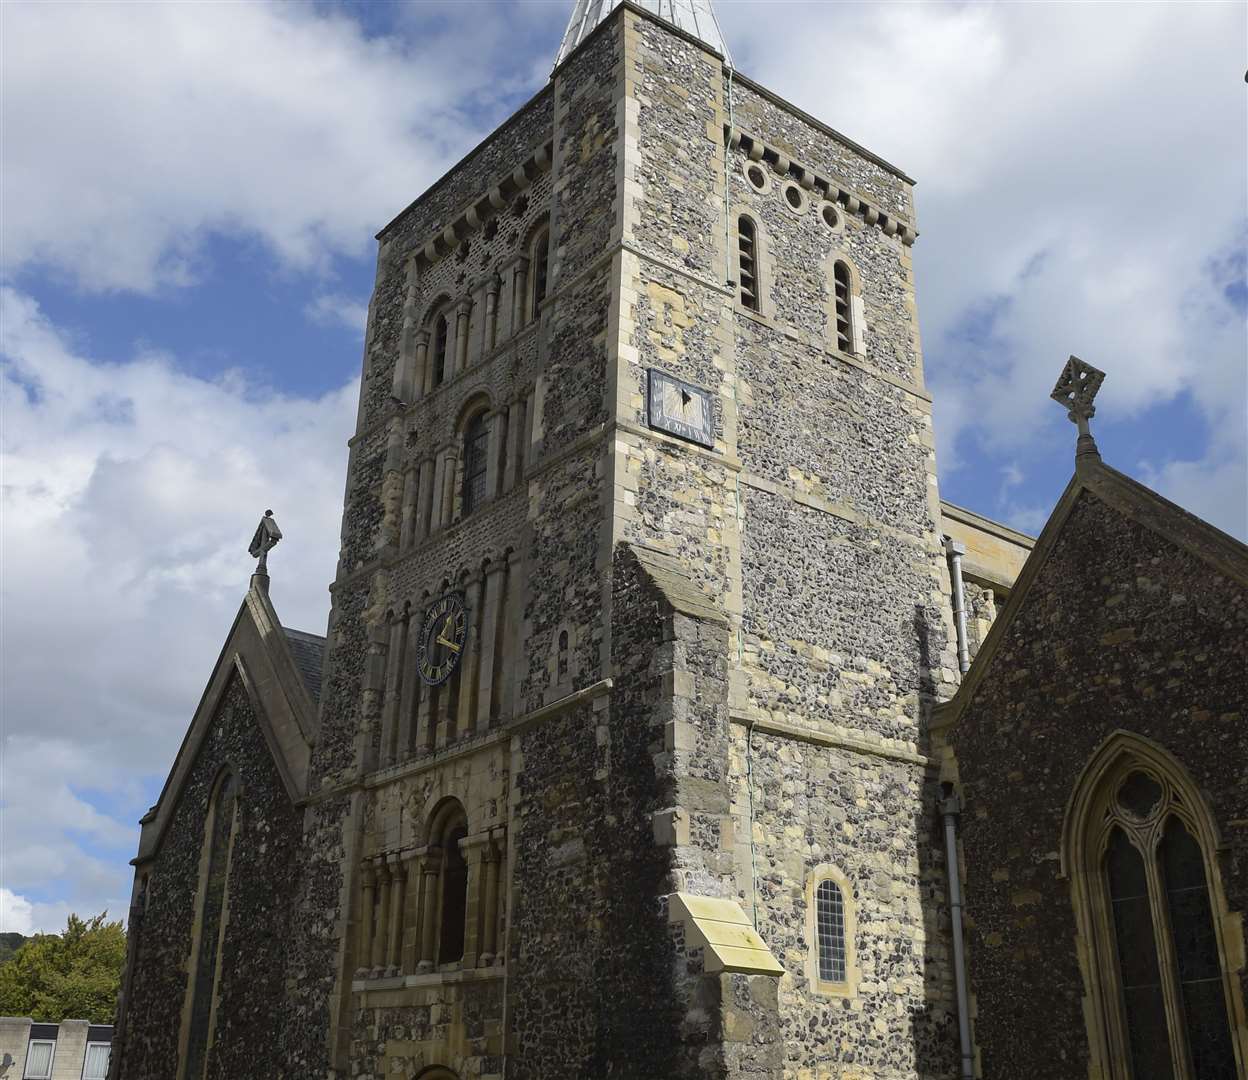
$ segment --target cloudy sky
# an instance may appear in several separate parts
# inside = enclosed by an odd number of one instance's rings
[[[273,506],[287,537],[272,559],[274,599],[288,626],[324,631],[376,230],[544,83],[572,2],[213,4],[9,3],[0,4],[3,76],[0,304],[3,464],[0,930],[60,929],[67,911],[125,913],[138,818],[154,800],[248,582],[247,541],[263,508]],[[1248,536],[1245,344],[1248,162],[1243,3],[871,4],[719,0],[719,15],[738,68],[916,176],[920,239],[915,249],[927,373],[936,398],[942,494],[1028,531],[1038,530],[1069,475],[1074,432],[1046,393],[1072,351],[1108,371],[1095,428],[1106,460],[1238,536]]]

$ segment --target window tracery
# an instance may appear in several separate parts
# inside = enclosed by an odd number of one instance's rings
[[[1089,1029],[1094,1048],[1113,1080],[1230,1080],[1241,1075],[1232,1016],[1236,1015],[1236,981],[1231,974],[1219,925],[1225,907],[1217,863],[1213,857],[1215,829],[1198,795],[1182,771],[1164,752],[1130,736],[1117,736],[1117,753],[1109,765],[1094,760],[1075,795],[1067,823],[1066,850],[1081,933],[1090,939],[1089,968],[1085,971],[1097,1017]]]

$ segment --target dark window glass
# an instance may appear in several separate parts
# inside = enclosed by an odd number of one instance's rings
[[[484,500],[486,492],[486,477],[488,461],[488,428],[484,414],[479,414],[468,424],[464,438],[463,485],[463,514],[467,514],[479,507]]]
[[[830,879],[819,882],[816,893],[816,919],[819,979],[831,982],[844,982],[846,978],[846,951],[844,909],[844,899],[840,887]]]
[[[1153,778],[1142,772],[1132,772],[1119,788],[1117,799],[1120,806],[1131,815],[1140,820],[1145,820],[1161,800],[1163,793],[1161,786]]]
[[[757,241],[755,225],[749,217],[743,215],[739,217],[738,226],[740,299],[743,306],[751,310],[758,311],[759,307],[757,259]]]
[[[434,339],[434,355],[433,359],[434,371],[433,386],[439,386],[444,381],[445,375],[449,330],[448,321],[445,315],[440,315],[437,320]]]
[[[1193,1075],[1201,1080],[1234,1080],[1235,1068],[1220,961],[1202,854],[1198,843],[1176,816],[1167,823],[1160,851],[1164,879]]]
[[[851,313],[850,303],[851,281],[848,268],[844,262],[836,262],[834,270],[835,311],[838,349],[843,352],[850,352],[852,348]]]
[[[207,873],[204,885],[200,924],[200,935],[194,981],[191,989],[192,997],[189,1034],[186,1055],[187,1068],[185,1074],[188,1080],[199,1080],[205,1073],[213,992],[219,958],[218,954],[222,914],[225,900],[229,865],[229,848],[235,814],[237,786],[233,774],[228,774],[219,783],[215,798],[215,810],[210,815],[212,832],[206,839],[209,849]]]
[[[1128,1044],[1134,1080],[1168,1080],[1173,1076],[1163,995],[1143,858],[1121,829],[1115,828],[1110,838],[1105,863],[1121,979]]]
[[[444,842],[444,861],[442,877],[442,905],[441,930],[438,963],[445,964],[462,960],[464,947],[467,885],[467,866],[459,847],[459,841],[466,836],[466,830],[460,825],[448,834]]]
[[[536,241],[533,254],[533,301],[531,317],[536,319],[540,312],[540,306],[547,294],[549,232],[543,232]]]

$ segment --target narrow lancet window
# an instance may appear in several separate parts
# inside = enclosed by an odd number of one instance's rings
[[[433,361],[433,378],[432,385],[436,387],[442,384],[445,378],[449,330],[449,325],[445,314],[438,316],[435,328]]]
[[[194,975],[189,991],[192,995],[183,1079],[200,1080],[205,1074],[211,1037],[214,988],[220,956],[221,934],[228,882],[230,851],[237,799],[237,783],[233,773],[226,773],[218,782],[208,818],[205,842],[207,855],[199,922],[199,936],[195,959]]]
[[[742,305],[749,310],[759,311],[759,287],[757,257],[757,236],[755,224],[748,216],[741,215],[738,220],[738,253],[740,300]]]
[[[479,413],[470,421],[465,430],[464,443],[462,506],[464,516],[471,513],[481,505],[486,495],[486,482],[488,466],[488,426],[485,413]]]
[[[467,865],[460,849],[460,842],[466,835],[466,830],[462,825],[450,831],[444,843],[444,861],[442,873],[441,928],[438,963],[444,964],[462,961],[464,950],[468,875]]]
[[[846,946],[844,900],[840,887],[834,881],[825,879],[819,883],[816,893],[816,923],[819,979],[826,982],[841,983],[846,981]]]
[[[543,230],[535,240],[533,251],[533,281],[531,319],[539,318],[541,305],[547,296],[548,280],[548,264],[549,230]]]

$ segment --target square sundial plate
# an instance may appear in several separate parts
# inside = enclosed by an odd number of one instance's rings
[[[652,428],[708,448],[714,447],[714,422],[711,395],[708,390],[676,378],[660,370],[651,368],[648,377],[648,424]]]

